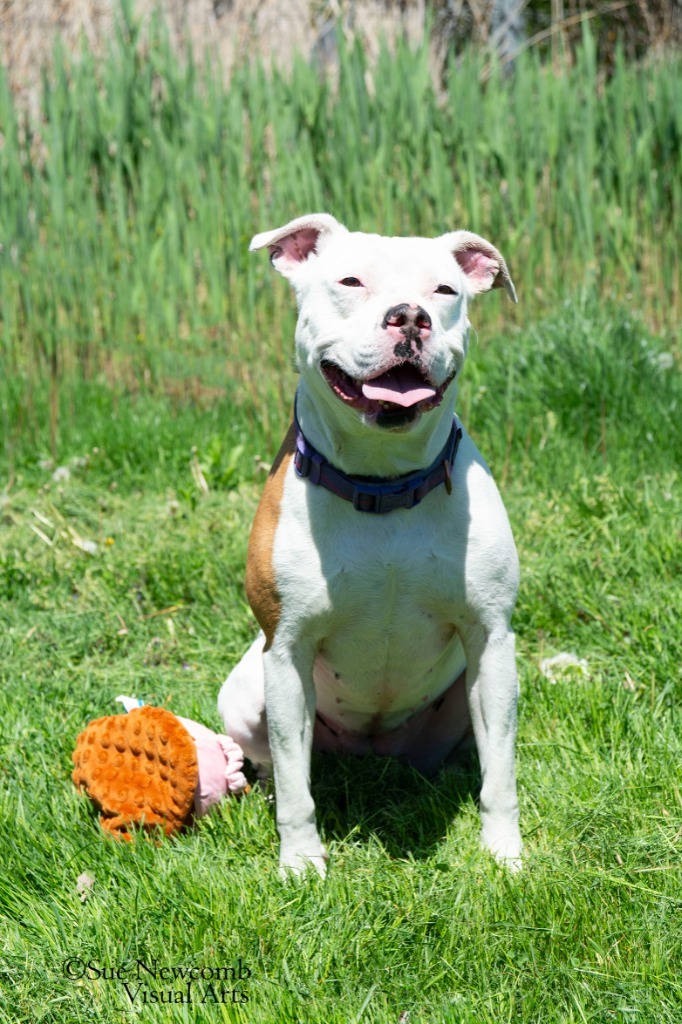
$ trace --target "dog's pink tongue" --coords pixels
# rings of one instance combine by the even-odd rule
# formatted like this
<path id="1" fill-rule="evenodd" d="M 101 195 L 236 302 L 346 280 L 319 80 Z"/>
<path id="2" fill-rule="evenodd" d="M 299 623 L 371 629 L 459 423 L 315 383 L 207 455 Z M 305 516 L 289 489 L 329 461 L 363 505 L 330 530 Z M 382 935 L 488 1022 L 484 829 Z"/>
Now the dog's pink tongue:
<path id="1" fill-rule="evenodd" d="M 404 364 L 390 370 L 362 384 L 362 391 L 364 396 L 370 399 L 389 402 L 405 407 L 410 407 L 423 400 L 435 397 L 436 389 L 426 383 L 423 377 L 414 367 Z"/>

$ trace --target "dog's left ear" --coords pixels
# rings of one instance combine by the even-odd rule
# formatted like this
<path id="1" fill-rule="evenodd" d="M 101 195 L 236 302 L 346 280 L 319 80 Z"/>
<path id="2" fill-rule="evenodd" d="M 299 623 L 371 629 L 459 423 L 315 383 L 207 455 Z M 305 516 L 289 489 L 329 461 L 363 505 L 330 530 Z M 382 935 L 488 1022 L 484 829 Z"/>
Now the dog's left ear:
<path id="1" fill-rule="evenodd" d="M 501 254 L 490 242 L 471 232 L 460 230 L 441 236 L 439 240 L 445 241 L 467 278 L 471 291 L 475 294 L 503 286 L 513 302 L 517 302 L 516 292 L 504 259 Z"/>
<path id="2" fill-rule="evenodd" d="M 307 261 L 309 257 L 318 253 L 319 247 L 327 237 L 339 232 L 347 232 L 346 228 L 331 215 L 326 213 L 313 213 L 298 218 L 279 228 L 257 234 L 252 240 L 248 250 L 252 251 L 267 247 L 273 267 L 286 277 L 291 278 L 301 264 Z"/>

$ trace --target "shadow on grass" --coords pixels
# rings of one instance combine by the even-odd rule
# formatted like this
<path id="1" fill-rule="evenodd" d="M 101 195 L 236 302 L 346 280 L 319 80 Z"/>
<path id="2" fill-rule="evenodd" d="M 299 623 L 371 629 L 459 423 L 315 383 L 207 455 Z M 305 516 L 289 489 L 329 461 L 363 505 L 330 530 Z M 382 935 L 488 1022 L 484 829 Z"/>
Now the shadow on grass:
<path id="1" fill-rule="evenodd" d="M 314 754 L 312 770 L 312 790 L 322 831 L 327 837 L 343 841 L 351 833 L 360 840 L 378 839 L 390 857 L 403 858 L 408 854 L 417 859 L 426 859 L 443 840 L 451 823 L 470 801 L 477 801 L 480 785 L 480 771 L 475 753 L 471 752 L 456 764 L 430 778 L 425 777 L 412 767 L 394 758 L 341 756 L 329 754 Z"/>

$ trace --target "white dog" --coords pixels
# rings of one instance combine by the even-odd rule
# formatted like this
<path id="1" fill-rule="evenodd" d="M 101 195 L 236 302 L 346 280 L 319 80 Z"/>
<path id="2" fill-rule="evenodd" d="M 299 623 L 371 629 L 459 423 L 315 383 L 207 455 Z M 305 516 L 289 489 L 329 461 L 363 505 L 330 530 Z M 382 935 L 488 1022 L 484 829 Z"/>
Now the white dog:
<path id="1" fill-rule="evenodd" d="M 514 758 L 518 690 L 511 616 L 518 588 L 518 561 L 507 515 L 488 467 L 454 416 L 457 379 L 467 351 L 469 299 L 477 293 L 501 286 L 517 301 L 504 259 L 493 245 L 474 234 L 459 230 L 434 239 L 385 237 L 349 231 L 328 214 L 311 214 L 254 237 L 250 249 L 268 248 L 273 266 L 293 283 L 299 305 L 295 352 L 301 375 L 292 426 L 273 465 L 253 525 L 248 552 L 245 589 L 262 631 L 225 683 L 218 698 L 226 729 L 260 770 L 274 770 L 282 869 L 301 873 L 309 863 L 324 875 L 326 854 L 318 833 L 310 783 L 311 750 L 402 756 L 426 773 L 453 758 L 474 738 L 480 759 L 482 842 L 500 860 L 518 867 L 521 850 Z"/>

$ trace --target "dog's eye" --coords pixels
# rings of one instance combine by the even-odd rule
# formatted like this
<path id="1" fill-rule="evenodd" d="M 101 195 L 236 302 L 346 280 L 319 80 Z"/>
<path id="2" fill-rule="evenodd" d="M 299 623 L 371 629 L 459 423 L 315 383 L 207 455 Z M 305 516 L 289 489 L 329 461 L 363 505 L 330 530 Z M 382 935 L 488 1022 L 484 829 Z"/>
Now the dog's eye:
<path id="1" fill-rule="evenodd" d="M 445 284 L 440 284 L 435 290 L 436 294 L 451 295 L 455 296 L 459 293 L 449 285 Z"/>
<path id="2" fill-rule="evenodd" d="M 355 277 L 344 277 L 339 283 L 344 286 L 353 288 L 362 287 L 362 282 Z"/>

